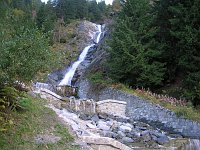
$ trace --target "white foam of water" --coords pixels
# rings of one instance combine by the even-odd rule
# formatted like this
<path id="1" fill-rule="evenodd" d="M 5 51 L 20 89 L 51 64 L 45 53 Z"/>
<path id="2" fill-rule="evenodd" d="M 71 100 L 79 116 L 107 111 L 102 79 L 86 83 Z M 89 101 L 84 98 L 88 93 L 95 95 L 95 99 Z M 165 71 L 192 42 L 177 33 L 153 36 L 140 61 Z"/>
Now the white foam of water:
<path id="1" fill-rule="evenodd" d="M 62 81 L 61 81 L 59 85 L 71 85 L 71 81 L 74 75 L 77 68 L 82 61 L 84 61 L 85 58 L 90 48 L 94 46 L 94 44 L 92 44 L 90 45 L 86 47 L 85 47 L 83 51 L 79 57 L 78 61 L 74 62 L 72 66 L 70 67 L 68 71 L 65 75 L 65 76 Z"/>
<path id="2" fill-rule="evenodd" d="M 79 59 L 75 62 L 73 64 L 68 70 L 63 79 L 63 80 L 58 84 L 62 86 L 65 85 L 70 85 L 71 87 L 71 82 L 75 73 L 76 70 L 80 63 L 84 61 L 87 54 L 90 48 L 94 46 L 96 44 L 92 44 L 90 45 L 86 47 L 85 47 L 83 51 L 79 57 Z M 99 42 L 101 38 L 102 31 L 101 28 L 102 28 L 101 25 L 97 25 L 98 31 L 97 30 L 98 35 L 96 39 L 96 43 L 100 43 Z M 91 33 L 88 34 L 91 36 Z"/>
<path id="3" fill-rule="evenodd" d="M 96 41 L 96 43 L 99 43 L 101 36 L 102 32 L 101 27 L 101 25 L 97 25 L 99 31 Z"/>

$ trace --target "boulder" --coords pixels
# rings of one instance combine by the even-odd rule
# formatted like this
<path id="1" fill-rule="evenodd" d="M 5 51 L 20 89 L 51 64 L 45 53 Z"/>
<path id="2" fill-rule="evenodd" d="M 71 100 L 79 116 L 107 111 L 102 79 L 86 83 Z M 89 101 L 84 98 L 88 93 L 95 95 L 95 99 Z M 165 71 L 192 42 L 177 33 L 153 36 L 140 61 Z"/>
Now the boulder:
<path id="1" fill-rule="evenodd" d="M 127 137 L 123 137 L 122 139 L 122 143 L 131 143 L 135 141 L 131 138 Z"/>
<path id="2" fill-rule="evenodd" d="M 152 140 L 152 138 L 150 134 L 149 133 L 144 135 L 143 134 L 142 138 L 144 142 L 148 142 Z"/>
<path id="3" fill-rule="evenodd" d="M 116 138 L 119 139 L 121 139 L 126 136 L 122 131 L 118 131 L 117 134 L 118 134 Z"/>
<path id="4" fill-rule="evenodd" d="M 125 125 L 121 125 L 119 128 L 120 131 L 125 132 L 131 132 L 132 128 L 131 130 L 131 127 Z"/>
<path id="5" fill-rule="evenodd" d="M 86 126 L 90 128 L 91 129 L 95 129 L 96 127 L 96 126 L 90 123 L 89 122 Z"/>
<path id="6" fill-rule="evenodd" d="M 156 141 L 157 143 L 162 145 L 169 142 L 169 138 L 166 136 L 162 136 L 156 139 Z"/>
<path id="7" fill-rule="evenodd" d="M 91 120 L 94 122 L 98 122 L 99 120 L 99 119 L 98 115 L 94 114 L 96 115 L 92 116 Z"/>
<path id="8" fill-rule="evenodd" d="M 110 130 L 110 126 L 107 125 L 107 123 L 100 120 L 98 123 L 97 127 L 102 130 L 106 131 Z"/>
<path id="9" fill-rule="evenodd" d="M 114 133 L 110 131 L 103 131 L 103 135 L 104 137 L 108 137 L 112 138 L 114 134 L 115 137 L 115 133 Z"/>

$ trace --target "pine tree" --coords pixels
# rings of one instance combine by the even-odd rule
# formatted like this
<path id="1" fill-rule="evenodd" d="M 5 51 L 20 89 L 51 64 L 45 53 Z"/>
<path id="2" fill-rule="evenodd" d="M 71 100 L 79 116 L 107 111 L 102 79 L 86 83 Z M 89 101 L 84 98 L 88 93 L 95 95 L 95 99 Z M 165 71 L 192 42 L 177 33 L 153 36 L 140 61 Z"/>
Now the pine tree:
<path id="1" fill-rule="evenodd" d="M 101 17 L 99 7 L 98 9 L 98 5 L 96 1 L 92 1 L 90 2 L 89 3 L 89 18 L 90 18 L 92 22 L 94 22 L 98 20 L 100 20 Z"/>
<path id="2" fill-rule="evenodd" d="M 198 93 L 195 91 L 199 90 L 200 72 L 200 40 L 199 42 L 200 36 L 200 1 L 198 0 L 187 0 L 183 1 L 179 0 L 177 4 L 170 7 L 169 9 L 172 14 L 173 12 L 173 18 L 169 20 L 172 26 L 171 31 L 171 33 L 170 31 L 172 37 L 177 39 L 177 42 L 175 47 L 178 51 L 179 53 L 178 64 L 179 71 L 183 74 L 184 78 L 183 86 L 185 89 L 185 96 L 189 98 L 189 99 L 193 99 L 195 102 L 193 103 L 197 103 L 196 100 L 200 97 L 198 97 Z M 198 102 L 200 105 L 200 101 Z"/>
<path id="3" fill-rule="evenodd" d="M 159 61 L 159 59 L 161 52 L 156 42 L 152 37 L 156 34 L 156 29 L 151 26 L 153 19 L 154 14 L 151 12 L 151 8 L 148 0 L 127 0 L 124 4 L 123 9 L 119 17 L 116 22 L 115 30 L 112 36 L 110 53 L 110 59 L 108 63 L 111 72 L 111 76 L 118 80 L 122 82 L 128 83 L 130 85 L 152 87 L 154 87 L 162 84 L 164 73 L 164 64 Z"/>

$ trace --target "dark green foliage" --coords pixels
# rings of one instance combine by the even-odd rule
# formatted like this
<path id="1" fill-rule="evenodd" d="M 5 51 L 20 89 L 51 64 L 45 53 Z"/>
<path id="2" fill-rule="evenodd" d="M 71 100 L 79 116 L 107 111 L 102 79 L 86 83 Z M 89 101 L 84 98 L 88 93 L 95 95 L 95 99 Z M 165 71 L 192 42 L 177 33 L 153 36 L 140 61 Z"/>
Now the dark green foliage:
<path id="1" fill-rule="evenodd" d="M 7 87 L 7 86 L 0 89 L 0 132 L 2 131 L 6 131 L 13 123 L 12 111 L 15 110 L 25 110 L 30 104 L 28 99 L 22 98 L 24 97 L 23 93 L 19 92 L 19 91 L 12 87 Z"/>
<path id="2" fill-rule="evenodd" d="M 168 69 L 168 77 L 169 81 L 177 80 L 177 77 L 182 79 L 181 84 L 183 88 L 182 92 L 184 97 L 185 97 L 194 101 L 195 105 L 200 97 L 198 96 L 197 89 L 199 88 L 200 74 L 200 56 L 199 52 L 200 48 L 200 43 L 199 39 L 200 35 L 200 2 L 199 0 L 187 0 L 183 1 L 179 0 L 173 1 L 163 0 L 155 6 L 161 9 L 158 9 L 158 15 L 157 20 L 155 25 L 158 25 L 159 31 L 157 35 L 157 39 L 159 40 L 160 44 L 164 46 L 165 55 L 163 57 L 167 65 Z"/>
<path id="3" fill-rule="evenodd" d="M 37 17 L 36 19 L 37 25 L 39 28 L 40 29 L 45 33 L 49 33 L 48 34 L 50 37 L 53 30 L 54 30 L 55 24 L 57 17 L 56 18 L 55 7 L 54 9 L 53 4 L 49 3 L 45 4 L 47 5 L 43 4 L 41 5 L 37 13 Z"/>
<path id="4" fill-rule="evenodd" d="M 136 85 L 150 87 L 158 86 L 162 84 L 164 73 L 165 68 L 164 67 L 164 63 L 158 61 L 160 56 L 161 56 L 162 52 L 156 41 L 153 38 L 156 32 L 156 28 L 151 26 L 153 20 L 152 16 L 155 16 L 151 12 L 151 8 L 147 0 L 136 0 L 132 1 L 128 0 L 125 4 L 123 10 L 118 18 L 116 22 L 117 22 L 112 38 L 110 46 L 111 46 L 110 53 L 109 67 L 111 72 L 111 76 L 120 81 L 132 85 Z"/>
<path id="5" fill-rule="evenodd" d="M 167 84 L 176 84 L 181 91 L 179 96 L 192 100 L 195 105 L 200 103 L 199 99 L 200 99 L 199 93 L 200 89 L 199 81 L 200 81 L 200 26 L 200 0 L 163 0 L 151 2 L 147 0 L 127 0 L 125 3 L 123 0 L 123 8 L 119 15 L 118 19 L 116 21 L 116 26 L 110 46 L 111 46 L 110 52 L 111 56 L 109 63 L 111 74 L 111 76 L 120 81 L 128 83 L 130 85 L 158 88 L 157 86 L 164 86 Z"/>
<path id="6" fill-rule="evenodd" d="M 0 57 L 0 83 L 4 83 L 7 82 L 11 83 L 16 80 L 25 81 L 29 81 L 34 78 L 38 71 L 42 71 L 46 69 L 48 63 L 51 57 L 51 53 L 49 50 L 48 45 L 48 41 L 45 37 L 36 27 L 27 25 L 21 25 L 17 22 L 12 22 L 17 24 L 15 25 L 17 26 L 12 26 L 10 29 L 10 26 L 6 26 L 9 28 L 4 27 L 5 33 L 0 34 L 0 42 L 1 42 L 0 46 L 1 50 Z"/>
<path id="7" fill-rule="evenodd" d="M 67 22 L 70 22 L 70 20 L 75 19 L 86 19 L 90 20 L 94 22 L 99 21 L 105 15 L 106 7 L 105 2 L 101 2 L 97 4 L 98 3 L 94 0 L 90 1 L 84 0 L 56 0 L 52 2 L 54 4 L 58 19 L 59 18 L 65 18 L 63 19 Z"/>
<path id="8" fill-rule="evenodd" d="M 89 16 L 90 20 L 94 22 L 95 21 L 99 20 L 101 17 L 100 12 L 100 8 L 99 10 L 98 5 L 96 1 L 91 1 L 89 4 Z"/>

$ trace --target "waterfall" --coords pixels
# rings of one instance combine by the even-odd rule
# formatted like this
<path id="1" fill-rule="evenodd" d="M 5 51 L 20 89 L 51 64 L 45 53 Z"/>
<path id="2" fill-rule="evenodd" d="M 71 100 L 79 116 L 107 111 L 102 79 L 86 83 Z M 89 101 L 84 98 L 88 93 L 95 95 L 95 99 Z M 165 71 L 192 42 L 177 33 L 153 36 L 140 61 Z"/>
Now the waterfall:
<path id="1" fill-rule="evenodd" d="M 90 45 L 86 47 L 85 47 L 83 51 L 79 57 L 78 61 L 74 62 L 72 66 L 71 66 L 63 79 L 60 83 L 59 85 L 71 85 L 71 81 L 74 75 L 77 68 L 82 61 L 84 61 L 85 58 L 87 54 L 89 49 L 95 45 L 93 44 Z"/>
<path id="2" fill-rule="evenodd" d="M 98 27 L 98 31 L 99 29 L 97 38 L 96 40 L 96 43 L 99 43 L 101 36 L 102 32 L 101 27 L 101 25 L 97 25 Z"/>
<path id="3" fill-rule="evenodd" d="M 80 63 L 84 61 L 90 48 L 91 48 L 96 44 L 92 44 L 84 48 L 83 52 L 80 54 L 79 59 L 75 62 L 73 64 L 68 70 L 63 79 L 59 84 L 59 85 L 64 86 L 62 85 L 67 85 L 71 86 L 71 82 L 75 73 L 76 70 Z M 101 25 L 97 25 L 98 31 L 94 34 L 98 33 L 98 35 L 96 39 L 96 43 L 98 43 L 100 41 L 102 32 L 101 29 Z"/>

